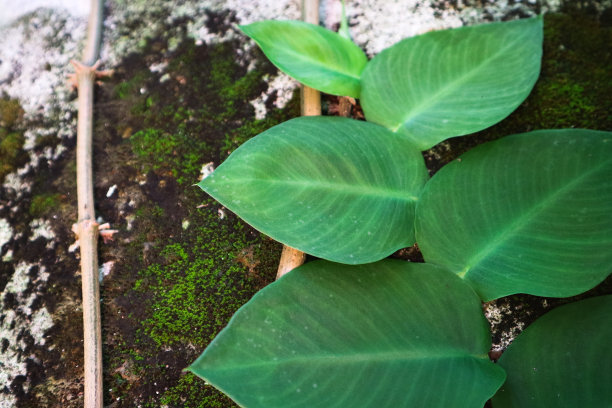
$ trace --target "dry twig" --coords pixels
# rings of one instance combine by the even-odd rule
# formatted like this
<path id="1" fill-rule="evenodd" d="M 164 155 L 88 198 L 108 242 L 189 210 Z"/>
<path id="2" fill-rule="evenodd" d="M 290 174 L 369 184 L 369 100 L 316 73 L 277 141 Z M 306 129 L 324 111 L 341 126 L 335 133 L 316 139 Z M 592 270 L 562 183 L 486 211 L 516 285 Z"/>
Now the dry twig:
<path id="1" fill-rule="evenodd" d="M 71 61 L 75 68 L 78 87 L 77 161 L 78 221 L 74 228 L 80 245 L 83 307 L 84 343 L 84 378 L 85 385 L 84 408 L 103 408 L 102 373 L 102 350 L 99 285 L 97 248 L 99 231 L 99 226 L 95 219 L 93 190 L 92 143 L 93 117 L 93 90 L 99 62 L 95 62 L 99 52 L 102 23 L 102 0 L 92 0 L 88 28 L 87 40 L 83 58 L 83 62 Z"/>

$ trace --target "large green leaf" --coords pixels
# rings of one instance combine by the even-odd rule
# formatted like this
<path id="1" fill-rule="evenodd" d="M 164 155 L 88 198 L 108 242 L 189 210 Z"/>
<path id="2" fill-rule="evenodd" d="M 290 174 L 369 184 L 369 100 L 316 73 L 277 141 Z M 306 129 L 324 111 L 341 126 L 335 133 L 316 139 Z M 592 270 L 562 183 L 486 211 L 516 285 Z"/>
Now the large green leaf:
<path id="1" fill-rule="evenodd" d="M 443 168 L 426 186 L 418 203 L 416 225 L 417 241 L 426 261 L 445 266 L 469 281 L 485 300 L 521 292 L 535 295 L 559 297 L 570 296 L 588 290 L 604 279 L 612 270 L 612 138 L 612 133 L 586 130 L 546 130 L 511 136 L 479 146 Z"/>
<path id="2" fill-rule="evenodd" d="M 366 118 L 411 138 L 423 151 L 450 137 L 460 136 L 489 127 L 509 115 L 529 94 L 539 74 L 542 50 L 542 18 L 536 18 L 432 32 L 406 39 L 383 51 L 370 62 L 363 72 L 361 102 Z"/>
<path id="3" fill-rule="evenodd" d="M 257 229 L 287 245 L 322 258 L 349 264 L 372 262 L 383 258 L 396 250 L 414 244 L 414 213 L 417 197 L 428 176 L 421 153 L 411 144 L 396 137 L 388 130 L 375 124 L 338 117 L 304 117 L 291 120 L 272 128 L 250 140 L 239 148 L 212 174 L 199 184 L 201 188 Z"/>
<path id="4" fill-rule="evenodd" d="M 507 371 L 507 380 L 492 400 L 494 408 L 545 408 L 612 407 L 612 360 L 610 356 L 610 348 L 612 336 L 612 296 L 603 296 L 585 300 L 560 307 L 543 316 L 521 333 L 500 358 L 499 363 Z"/>
<path id="5" fill-rule="evenodd" d="M 346 96 L 359 97 L 361 73 L 367 62 L 367 58 L 362 50 L 352 42 L 336 33 L 319 26 L 299 21 L 262 21 L 239 27 L 243 32 L 256 41 L 270 61 L 281 70 L 306 85 L 327 93 Z"/>
<path id="6" fill-rule="evenodd" d="M 480 408 L 504 381 L 505 373 L 489 360 L 490 336 L 488 324 L 483 316 L 479 299 L 471 288 L 450 272 L 425 264 L 414 264 L 397 260 L 386 260 L 374 264 L 349 266 L 320 261 L 309 263 L 291 272 L 259 293 L 233 316 L 231 321 L 189 369 L 228 395 L 241 405 L 249 408 L 298 407 L 393 407 L 466 407 Z"/>

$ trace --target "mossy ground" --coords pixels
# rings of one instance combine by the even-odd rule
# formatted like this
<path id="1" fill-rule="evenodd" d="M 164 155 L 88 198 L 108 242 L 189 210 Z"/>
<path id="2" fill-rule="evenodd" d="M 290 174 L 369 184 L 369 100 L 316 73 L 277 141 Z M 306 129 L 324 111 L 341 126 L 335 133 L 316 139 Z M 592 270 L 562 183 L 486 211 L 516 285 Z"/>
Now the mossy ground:
<path id="1" fill-rule="evenodd" d="M 217 165 L 243 142 L 275 124 L 299 114 L 297 97 L 286 108 L 272 110 L 264 120 L 256 120 L 250 101 L 267 89 L 264 76 L 276 72 L 257 50 L 250 58 L 256 67 L 248 72 L 245 65 L 236 61 L 237 40 L 209 46 L 196 44 L 185 38 L 172 53 L 164 42 L 151 41 L 144 53 L 131 56 L 116 71 L 115 77 L 98 91 L 97 132 L 103 135 L 96 141 L 96 195 L 101 216 L 115 227 L 123 225 L 116 241 L 101 248 L 101 263 L 110 258 L 115 261 L 114 270 L 102 286 L 105 333 L 105 402 L 114 406 L 171 407 L 233 407 L 229 399 L 191 374 L 182 372 L 227 323 L 234 312 L 258 290 L 273 280 L 281 246 L 255 231 L 194 186 L 199 180 L 202 165 L 212 161 Z M 148 67 L 159 62 L 168 63 L 163 73 L 152 73 Z M 110 199 L 105 196 L 109 186 L 117 183 L 119 192 Z"/>

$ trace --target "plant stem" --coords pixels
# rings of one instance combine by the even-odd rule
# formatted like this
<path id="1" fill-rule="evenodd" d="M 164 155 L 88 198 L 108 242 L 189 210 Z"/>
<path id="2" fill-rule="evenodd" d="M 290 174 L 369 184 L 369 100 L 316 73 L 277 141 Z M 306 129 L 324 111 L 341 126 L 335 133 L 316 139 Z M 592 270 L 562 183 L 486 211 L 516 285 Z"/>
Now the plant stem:
<path id="1" fill-rule="evenodd" d="M 101 42 L 103 21 L 103 0 L 90 0 L 90 12 L 88 21 L 87 38 L 82 61 L 85 65 L 92 66 L 96 63 L 99 54 Z"/>
<path id="2" fill-rule="evenodd" d="M 304 263 L 306 255 L 304 252 L 297 250 L 288 246 L 284 245 L 279 263 L 277 274 L 277 279 L 297 267 Z M 321 115 L 321 101 L 319 91 L 309 87 L 301 86 L 301 112 L 302 116 L 316 116 Z M 302 0 L 302 19 L 308 23 L 319 24 L 319 0 Z"/>
<path id="3" fill-rule="evenodd" d="M 305 86 L 301 86 L 301 112 L 302 116 L 317 116 L 321 115 L 321 101 L 320 92 L 312 88 Z M 319 23 L 319 0 L 302 0 L 302 19 L 306 22 L 318 25 Z"/>
<path id="4" fill-rule="evenodd" d="M 93 111 L 93 91 L 96 73 L 99 63 L 94 63 L 99 52 L 102 24 L 102 11 L 103 5 L 101 0 L 92 0 L 88 28 L 87 40 L 82 63 L 71 61 L 75 68 L 78 87 L 77 161 L 78 222 L 75 229 L 80 245 L 82 288 L 84 344 L 84 408 L 102 408 L 103 404 L 101 319 L 97 248 L 99 232 L 98 224 L 95 220 L 93 185 L 92 149 Z"/>

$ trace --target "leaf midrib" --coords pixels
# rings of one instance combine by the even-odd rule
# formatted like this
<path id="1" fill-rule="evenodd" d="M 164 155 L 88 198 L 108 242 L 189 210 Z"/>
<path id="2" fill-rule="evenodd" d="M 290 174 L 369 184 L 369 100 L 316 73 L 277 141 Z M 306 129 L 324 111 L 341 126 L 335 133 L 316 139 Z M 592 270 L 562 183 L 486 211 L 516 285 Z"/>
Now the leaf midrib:
<path id="1" fill-rule="evenodd" d="M 608 164 L 612 163 L 612 159 L 609 159 L 596 166 L 567 183 L 551 193 L 547 198 L 532 206 L 529 210 L 518 217 L 505 228 L 497 234 L 493 238 L 488 240 L 488 244 L 474 256 L 470 258 L 463 270 L 457 273 L 461 278 L 468 279 L 467 274 L 481 263 L 493 253 L 502 244 L 515 236 L 514 232 L 518 231 L 553 202 L 557 198 L 574 188 L 578 183 L 602 170 L 606 170 Z"/>
<path id="2" fill-rule="evenodd" d="M 260 182 L 270 184 L 279 184 L 293 187 L 300 186 L 306 189 L 314 189 L 331 190 L 334 192 L 350 194 L 360 196 L 373 196 L 387 198 L 395 200 L 414 202 L 418 201 L 418 197 L 398 190 L 384 188 L 368 185 L 353 185 L 342 183 L 336 183 L 325 181 L 299 180 L 286 180 L 264 179 L 242 179 L 238 180 L 233 180 L 235 184 L 241 184 L 255 182 Z"/>
<path id="3" fill-rule="evenodd" d="M 363 352 L 340 354 L 310 354 L 302 356 L 293 356 L 278 358 L 277 360 L 271 359 L 263 360 L 248 364 L 237 364 L 233 366 L 226 365 L 213 369 L 217 372 L 222 371 L 241 370 L 255 368 L 261 368 L 269 366 L 277 366 L 283 364 L 296 364 L 302 366 L 327 364 L 332 365 L 343 365 L 365 363 L 379 363 L 390 362 L 397 363 L 430 360 L 461 359 L 470 357 L 476 359 L 489 361 L 488 355 L 484 352 L 482 355 L 472 354 L 455 350 L 443 351 L 433 353 L 428 351 L 418 350 L 394 350 L 392 351 L 383 351 Z"/>
<path id="4" fill-rule="evenodd" d="M 513 41 L 499 49 L 490 57 L 484 60 L 476 66 L 476 68 L 462 75 L 455 81 L 453 81 L 442 87 L 414 108 L 410 110 L 406 116 L 396 125 L 389 128 L 394 132 L 396 132 L 410 121 L 428 109 L 450 92 L 454 91 L 466 81 L 477 74 L 479 74 L 482 67 L 506 52 L 508 49 L 513 47 L 517 41 Z"/>

